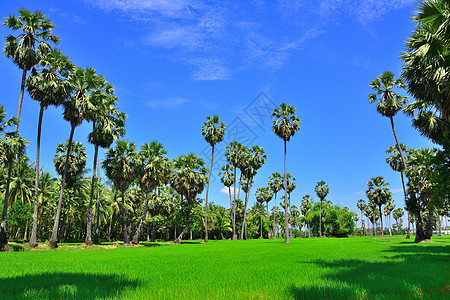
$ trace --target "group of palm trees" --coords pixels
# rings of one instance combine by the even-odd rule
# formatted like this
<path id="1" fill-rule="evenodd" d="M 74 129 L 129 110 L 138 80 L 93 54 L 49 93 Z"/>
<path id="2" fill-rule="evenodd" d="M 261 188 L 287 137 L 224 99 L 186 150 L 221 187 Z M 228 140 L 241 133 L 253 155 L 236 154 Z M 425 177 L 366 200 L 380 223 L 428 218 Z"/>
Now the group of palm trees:
<path id="1" fill-rule="evenodd" d="M 416 24 L 414 31 L 406 42 L 406 51 L 402 53 L 401 58 L 403 65 L 401 78 L 395 79 L 393 73 L 385 72 L 372 81 L 369 86 L 377 92 L 369 95 L 369 103 L 377 101 L 377 111 L 382 115 L 389 118 L 396 143 L 396 147 L 391 147 L 385 152 L 393 154 L 386 160 L 394 171 L 400 172 L 402 181 L 407 213 L 408 225 L 407 239 L 410 237 L 410 214 L 414 215 L 416 226 L 416 232 L 415 243 L 431 238 L 434 224 L 436 219 L 440 220 L 441 215 L 449 216 L 450 168 L 450 116 L 449 79 L 450 69 L 446 62 L 450 55 L 449 47 L 450 39 L 447 34 L 450 18 L 450 3 L 445 0 L 431 0 L 420 3 L 418 13 L 412 19 Z M 430 149 L 411 149 L 400 143 L 395 130 L 393 118 L 401 109 L 407 115 L 412 117 L 412 125 L 423 135 L 442 147 L 442 150 Z M 385 187 L 387 185 L 381 177 L 375 177 L 369 181 L 367 195 L 369 200 L 379 207 L 379 213 L 382 217 L 381 206 L 389 202 L 390 194 Z M 393 89 L 406 89 L 409 94 L 414 97 L 414 101 L 404 107 L 408 100 Z M 427 214 L 427 221 L 423 222 L 423 214 Z"/>

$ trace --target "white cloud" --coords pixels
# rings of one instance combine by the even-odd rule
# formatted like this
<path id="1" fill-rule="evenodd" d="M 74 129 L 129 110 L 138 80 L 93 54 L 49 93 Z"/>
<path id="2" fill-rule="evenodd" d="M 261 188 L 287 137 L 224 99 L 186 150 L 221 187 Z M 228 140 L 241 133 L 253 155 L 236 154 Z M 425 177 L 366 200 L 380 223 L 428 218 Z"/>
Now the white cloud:
<path id="1" fill-rule="evenodd" d="M 229 191 L 228 187 L 224 187 L 220 190 L 220 194 L 221 193 L 228 195 L 229 195 Z M 230 188 L 231 194 L 233 197 L 233 187 Z M 238 193 L 238 189 L 236 186 L 236 194 Z M 242 190 L 241 191 L 242 193 Z"/>
<path id="2" fill-rule="evenodd" d="M 399 193 L 403 193 L 403 189 L 397 189 L 399 188 L 395 189 L 391 189 L 391 192 L 394 194 Z"/>
<path id="3" fill-rule="evenodd" d="M 183 105 L 189 102 L 189 100 L 185 98 L 177 97 L 168 97 L 170 98 L 155 100 L 149 101 L 145 104 L 151 108 L 162 108 L 164 109 L 178 107 Z"/>

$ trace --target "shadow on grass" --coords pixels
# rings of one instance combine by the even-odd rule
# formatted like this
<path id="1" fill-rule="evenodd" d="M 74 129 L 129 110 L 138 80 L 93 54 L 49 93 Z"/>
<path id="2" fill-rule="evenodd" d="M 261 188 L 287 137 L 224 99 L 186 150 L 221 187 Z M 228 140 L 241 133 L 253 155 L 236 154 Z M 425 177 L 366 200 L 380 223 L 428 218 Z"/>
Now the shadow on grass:
<path id="1" fill-rule="evenodd" d="M 448 267 L 450 260 L 450 246 L 414 245 L 409 246 L 394 246 L 384 252 L 394 254 L 389 256 L 382 256 L 377 259 L 347 259 L 303 261 L 296 261 L 300 268 L 302 264 L 314 264 L 323 270 L 318 277 L 317 285 L 298 286 L 294 285 L 288 289 L 288 294 L 297 299 L 369 299 L 388 298 L 401 299 L 405 298 L 412 299 L 442 299 L 450 297 L 450 288 L 448 284 Z"/>
<path id="2" fill-rule="evenodd" d="M 85 274 L 75 273 L 45 273 L 41 274 L 26 275 L 1 279 L 0 290 L 0 299 L 83 299 L 106 298 L 115 298 L 127 293 L 132 292 L 139 284 L 137 280 L 129 280 L 116 275 Z"/>

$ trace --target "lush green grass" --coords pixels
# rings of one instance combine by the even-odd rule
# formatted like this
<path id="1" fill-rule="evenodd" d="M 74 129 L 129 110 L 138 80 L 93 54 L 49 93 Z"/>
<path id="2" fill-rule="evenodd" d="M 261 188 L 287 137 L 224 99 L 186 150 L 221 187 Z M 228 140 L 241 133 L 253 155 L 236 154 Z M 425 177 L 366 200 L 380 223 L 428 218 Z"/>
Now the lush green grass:
<path id="1" fill-rule="evenodd" d="M 329 239 L 297 239 L 286 245 L 283 240 L 211 241 L 206 245 L 199 242 L 176 245 L 150 243 L 143 247 L 121 247 L 113 249 L 9 252 L 0 254 L 0 299 L 97 298 L 181 298 L 199 299 L 212 298 L 272 298 L 276 299 L 297 298 L 309 299 L 322 298 L 366 298 L 370 299 L 425 298 L 449 298 L 450 238 L 433 238 L 433 242 L 413 245 L 412 240 L 367 238 Z"/>

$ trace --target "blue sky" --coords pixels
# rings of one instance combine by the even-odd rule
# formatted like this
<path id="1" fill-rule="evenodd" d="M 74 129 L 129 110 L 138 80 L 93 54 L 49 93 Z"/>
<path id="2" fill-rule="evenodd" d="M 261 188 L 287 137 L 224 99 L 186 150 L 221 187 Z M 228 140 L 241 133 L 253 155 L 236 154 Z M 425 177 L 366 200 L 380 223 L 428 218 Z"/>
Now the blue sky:
<path id="1" fill-rule="evenodd" d="M 204 156 L 209 163 L 210 149 L 201 135 L 201 128 L 207 116 L 217 114 L 229 127 L 225 141 L 217 147 L 214 176 L 225 159 L 221 156 L 227 143 L 236 139 L 248 146 L 257 145 L 265 148 L 268 158 L 255 179 L 254 189 L 265 186 L 272 171 L 283 172 L 283 142 L 271 132 L 270 110 L 283 101 L 294 106 L 302 122 L 301 128 L 288 144 L 288 171 L 297 178 L 297 188 L 291 196 L 291 204 L 299 205 L 304 194 L 311 194 L 317 200 L 313 189 L 317 181 L 325 180 L 330 188 L 328 200 L 356 211 L 356 201 L 364 196 L 369 177 L 383 176 L 390 184 L 397 206 L 403 206 L 400 175 L 392 171 L 386 161 L 385 151 L 394 141 L 389 120 L 376 113 L 375 104 L 367 104 L 370 81 L 388 69 L 398 75 L 401 69 L 400 52 L 404 50 L 404 43 L 414 26 L 409 20 L 414 13 L 415 1 L 402 0 L 244 1 L 172 1 L 122 0 L 36 1 L 3 1 L 0 10 L 1 18 L 17 13 L 18 8 L 41 11 L 56 25 L 54 33 L 62 39 L 59 48 L 79 67 L 93 67 L 115 86 L 120 109 L 128 114 L 126 138 L 139 145 L 156 139 L 165 146 L 171 158 L 191 152 Z M 45 168 L 54 173 L 52 161 L 56 145 L 69 137 L 69 124 L 62 119 L 61 109 L 50 108 L 44 113 L 42 144 L 42 161 Z M 9 114 L 16 113 L 21 73 L 11 61 L 4 57 L 0 61 L 1 102 Z M 29 158 L 35 160 L 35 143 L 39 104 L 25 95 L 20 132 L 31 144 L 28 151 Z M 433 147 L 431 143 L 411 127 L 409 119 L 400 113 L 394 120 L 400 141 L 411 147 Z M 209 199 L 228 208 L 229 199 L 218 178 L 213 178 Z M 75 130 L 75 139 L 85 144 L 89 155 L 88 168 L 92 167 L 93 147 L 86 142 L 92 124 L 85 124 Z M 0 34 L 3 38 L 10 32 L 2 26 Z"/>

